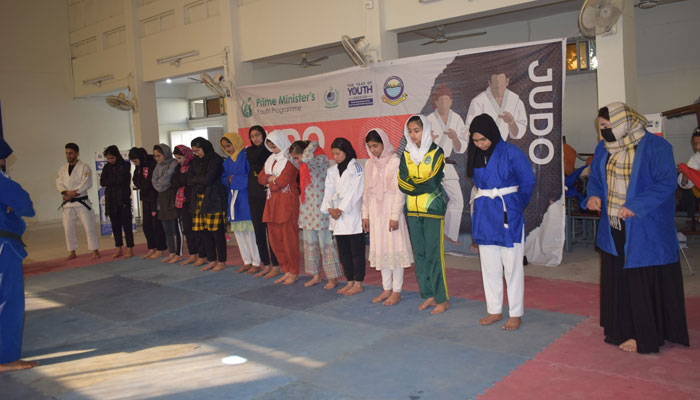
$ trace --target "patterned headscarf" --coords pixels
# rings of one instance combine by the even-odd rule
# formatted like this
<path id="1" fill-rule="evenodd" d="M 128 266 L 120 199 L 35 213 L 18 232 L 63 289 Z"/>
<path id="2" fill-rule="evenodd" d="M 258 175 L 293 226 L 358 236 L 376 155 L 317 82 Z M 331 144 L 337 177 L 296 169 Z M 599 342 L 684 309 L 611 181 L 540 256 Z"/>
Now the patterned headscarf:
<path id="1" fill-rule="evenodd" d="M 625 203 L 634 160 L 636 147 L 645 134 L 645 128 L 649 121 L 626 104 L 619 102 L 615 102 L 606 106 L 609 112 L 611 127 L 616 140 L 612 142 L 605 141 L 604 145 L 610 156 L 606 165 L 606 179 L 608 187 L 607 209 L 610 225 L 617 230 L 622 229 L 618 213 Z"/>
<path id="2" fill-rule="evenodd" d="M 190 162 L 194 159 L 194 155 L 190 148 L 184 145 L 177 145 L 175 148 L 174 154 L 179 155 L 184 157 L 184 161 L 180 168 L 180 173 L 185 174 L 189 171 Z M 175 208 L 182 208 L 186 200 L 185 192 L 186 186 L 181 186 L 177 191 L 175 199 Z"/>

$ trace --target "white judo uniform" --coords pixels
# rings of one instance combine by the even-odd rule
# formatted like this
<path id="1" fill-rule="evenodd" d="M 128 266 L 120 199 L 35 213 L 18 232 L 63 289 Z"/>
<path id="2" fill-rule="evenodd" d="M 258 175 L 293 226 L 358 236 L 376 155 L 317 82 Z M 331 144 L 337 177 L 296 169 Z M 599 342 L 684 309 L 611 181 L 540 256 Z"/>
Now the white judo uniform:
<path id="1" fill-rule="evenodd" d="M 459 177 L 455 166 L 450 162 L 449 157 L 453 154 L 460 154 L 465 152 L 468 144 L 466 127 L 460 116 L 451 110 L 449 110 L 446 124 L 442 119 L 436 109 L 435 111 L 427 116 L 434 136 L 437 137 L 432 141 L 443 149 L 446 164 L 444 170 L 444 178 L 442 183 L 449 199 L 447 206 L 444 223 L 444 232 L 447 237 L 453 241 L 457 241 L 459 237 L 459 231 L 461 222 L 464 203 Z M 454 149 L 453 142 L 445 132 L 452 128 L 456 133 L 460 146 L 459 151 Z"/>
<path id="2" fill-rule="evenodd" d="M 82 203 L 78 201 L 70 202 L 65 202 L 62 207 L 62 216 L 67 248 L 70 252 L 75 251 L 78 247 L 78 243 L 75 228 L 75 223 L 76 219 L 80 220 L 85 230 L 88 243 L 88 249 L 92 251 L 98 249 L 98 239 L 96 227 L 96 220 L 92 204 L 87 198 L 87 191 L 92 185 L 92 173 L 88 165 L 81 161 L 78 161 L 69 175 L 69 164 L 67 163 L 60 167 L 56 178 L 56 185 L 58 192 L 71 191 L 76 191 L 78 195 L 74 198 L 83 198 Z M 86 208 L 87 204 L 91 209 Z"/>
<path id="3" fill-rule="evenodd" d="M 321 206 L 321 213 L 328 214 L 328 208 L 337 208 L 343 211 L 339 219 L 330 218 L 329 229 L 336 235 L 349 235 L 362 233 L 362 200 L 364 184 L 364 179 L 363 170 L 357 159 L 352 159 L 348 164 L 346 170 L 341 177 L 337 164 L 329 168 L 326 176 L 324 197 Z"/>
<path id="4" fill-rule="evenodd" d="M 485 113 L 491 116 L 497 124 L 503 140 L 507 141 L 509 136 L 514 139 L 519 139 L 523 137 L 527 128 L 527 116 L 523 102 L 517 94 L 507 89 L 505 91 L 501 106 L 499 106 L 492 94 L 489 87 L 486 90 L 478 95 L 471 101 L 466 118 L 466 124 L 467 130 L 475 116 Z M 510 134 L 508 124 L 498 115 L 503 115 L 504 112 L 509 112 L 513 117 L 518 129 L 517 135 Z"/>

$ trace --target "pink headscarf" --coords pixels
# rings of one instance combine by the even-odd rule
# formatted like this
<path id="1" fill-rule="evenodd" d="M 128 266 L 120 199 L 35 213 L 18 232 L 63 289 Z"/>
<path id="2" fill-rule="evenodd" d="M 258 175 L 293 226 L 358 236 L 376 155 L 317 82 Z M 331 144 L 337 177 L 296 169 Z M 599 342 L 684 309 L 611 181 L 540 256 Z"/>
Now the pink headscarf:
<path id="1" fill-rule="evenodd" d="M 391 143 L 386 133 L 382 129 L 376 128 L 369 131 L 365 136 L 366 137 L 372 131 L 376 131 L 379 135 L 382 141 L 383 147 L 383 151 L 379 158 L 375 157 L 371 152 L 367 143 L 365 142 L 366 149 L 369 156 L 366 167 L 370 172 L 369 179 L 365 179 L 364 184 L 371 191 L 369 192 L 378 194 L 386 192 L 388 185 L 393 184 L 397 185 L 396 176 L 391 177 L 385 176 L 381 180 L 379 177 L 379 172 L 384 169 L 395 153 L 395 149 Z"/>

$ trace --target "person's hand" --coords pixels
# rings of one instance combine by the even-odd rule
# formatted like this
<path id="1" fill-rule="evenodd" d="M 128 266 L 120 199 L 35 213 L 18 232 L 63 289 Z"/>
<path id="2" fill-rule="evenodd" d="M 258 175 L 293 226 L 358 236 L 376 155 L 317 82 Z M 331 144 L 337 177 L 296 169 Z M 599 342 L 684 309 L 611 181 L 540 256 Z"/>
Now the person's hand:
<path id="1" fill-rule="evenodd" d="M 390 220 L 389 225 L 389 229 L 390 233 L 392 231 L 398 230 L 399 226 L 399 222 L 394 220 Z"/>
<path id="2" fill-rule="evenodd" d="M 66 195 L 70 198 L 76 197 L 78 193 L 76 193 L 78 192 L 74 190 L 72 191 L 68 191 L 67 190 Z"/>
<path id="3" fill-rule="evenodd" d="M 329 211 L 330 214 L 333 219 L 339 219 L 342 213 L 343 212 L 339 209 L 335 208 L 330 208 Z"/>
<path id="4" fill-rule="evenodd" d="M 624 219 L 630 218 L 635 216 L 634 212 L 623 206 L 618 213 L 618 217 Z"/>
<path id="5" fill-rule="evenodd" d="M 156 211 L 152 211 L 151 213 L 152 217 L 155 217 L 157 213 Z"/>
<path id="6" fill-rule="evenodd" d="M 63 194 L 62 197 L 63 201 L 67 201 L 71 199 L 71 197 L 66 193 L 67 194 Z"/>
<path id="7" fill-rule="evenodd" d="M 7 213 L 11 213 L 15 210 L 12 207 L 8 206 L 6 207 L 6 211 Z"/>
<path id="8" fill-rule="evenodd" d="M 229 175 L 228 181 L 229 185 L 230 185 L 232 181 L 233 175 L 231 175 L 230 177 Z"/>
<path id="9" fill-rule="evenodd" d="M 585 207 L 589 210 L 594 211 L 600 211 L 602 203 L 600 197 L 596 196 L 591 196 L 587 202 Z"/>
<path id="10" fill-rule="evenodd" d="M 688 184 L 688 177 L 683 173 L 681 173 L 682 178 L 681 180 L 681 184 L 684 186 Z"/>
<path id="11" fill-rule="evenodd" d="M 364 232 L 369 232 L 369 219 L 362 219 L 362 228 Z"/>
<path id="12" fill-rule="evenodd" d="M 457 138 L 457 134 L 454 130 L 450 128 L 444 133 L 452 140 L 453 140 Z"/>
<path id="13" fill-rule="evenodd" d="M 267 181 L 268 183 L 269 184 L 273 182 L 276 177 L 274 176 L 269 176 Z"/>
<path id="14" fill-rule="evenodd" d="M 498 117 L 502 119 L 508 124 L 510 124 L 514 122 L 514 118 L 511 113 L 510 113 L 506 111 L 502 114 L 498 115 Z"/>

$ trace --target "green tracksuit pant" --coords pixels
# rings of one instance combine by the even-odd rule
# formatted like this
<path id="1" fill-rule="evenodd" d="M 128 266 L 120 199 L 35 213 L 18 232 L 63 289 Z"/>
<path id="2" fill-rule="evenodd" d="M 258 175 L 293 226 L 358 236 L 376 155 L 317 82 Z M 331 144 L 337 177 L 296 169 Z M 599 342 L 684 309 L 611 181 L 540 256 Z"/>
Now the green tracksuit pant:
<path id="1" fill-rule="evenodd" d="M 411 216 L 408 214 L 407 220 L 414 257 L 415 265 L 415 272 L 419 287 L 421 297 L 425 299 L 433 297 L 436 303 L 443 303 L 449 299 L 445 277 L 444 248 L 444 217 Z"/>

